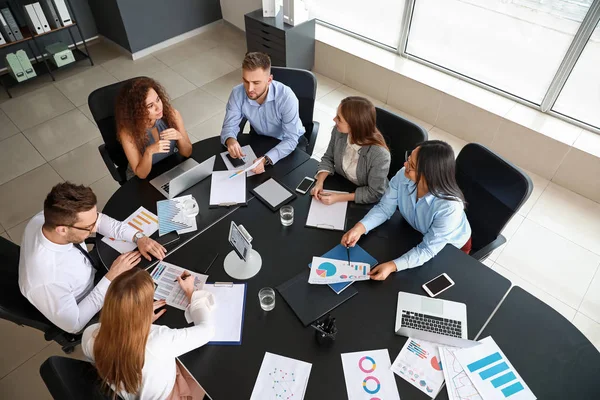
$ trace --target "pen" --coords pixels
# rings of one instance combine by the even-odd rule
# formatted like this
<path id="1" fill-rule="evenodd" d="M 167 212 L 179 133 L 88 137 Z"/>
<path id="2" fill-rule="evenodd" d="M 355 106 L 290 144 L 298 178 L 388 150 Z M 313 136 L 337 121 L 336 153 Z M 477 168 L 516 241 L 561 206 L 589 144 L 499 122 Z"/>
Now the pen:
<path id="1" fill-rule="evenodd" d="M 346 247 L 347 251 L 348 263 L 349 267 L 351 265 L 350 256 L 350 247 Z"/>
<path id="2" fill-rule="evenodd" d="M 211 267 L 214 263 L 219 255 L 219 253 L 217 253 L 207 268 L 204 273 L 206 274 Z"/>
<path id="3" fill-rule="evenodd" d="M 314 328 L 316 330 L 320 332 L 325 335 L 327 335 L 327 332 L 326 332 L 322 329 L 315 325 L 311 324 L 310 326 Z"/>
<path id="4" fill-rule="evenodd" d="M 260 162 L 264 159 L 264 157 L 260 157 L 260 158 L 256 160 L 257 161 L 247 168 L 243 170 L 235 172 L 235 173 L 228 177 L 230 179 L 238 175 L 249 171 L 257 167 Z"/>
<path id="5" fill-rule="evenodd" d="M 181 279 L 184 280 L 188 277 L 192 275 L 191 274 L 185 271 L 184 271 L 181 276 Z M 176 280 L 173 281 L 176 282 L 177 282 L 177 278 Z"/>

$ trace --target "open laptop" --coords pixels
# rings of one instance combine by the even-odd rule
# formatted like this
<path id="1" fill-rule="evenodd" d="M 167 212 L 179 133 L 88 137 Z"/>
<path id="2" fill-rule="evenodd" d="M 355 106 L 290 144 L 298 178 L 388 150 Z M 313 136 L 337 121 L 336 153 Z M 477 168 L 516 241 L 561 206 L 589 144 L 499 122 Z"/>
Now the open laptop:
<path id="1" fill-rule="evenodd" d="M 212 156 L 203 162 L 199 164 L 194 160 L 190 158 L 172 169 L 149 181 L 161 194 L 170 199 L 176 196 L 212 174 L 216 156 Z"/>
<path id="2" fill-rule="evenodd" d="M 402 292 L 398 292 L 398 297 L 395 330 L 397 335 L 410 337 L 457 347 L 470 347 L 478 343 L 468 340 L 466 304 Z"/>

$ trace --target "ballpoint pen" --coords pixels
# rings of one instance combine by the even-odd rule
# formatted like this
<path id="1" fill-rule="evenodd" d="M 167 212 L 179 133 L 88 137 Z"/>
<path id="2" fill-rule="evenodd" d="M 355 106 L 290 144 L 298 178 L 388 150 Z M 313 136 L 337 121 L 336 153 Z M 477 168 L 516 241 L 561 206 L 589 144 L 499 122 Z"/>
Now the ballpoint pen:
<path id="1" fill-rule="evenodd" d="M 257 161 L 247 168 L 243 170 L 235 172 L 235 173 L 228 177 L 230 179 L 238 175 L 249 171 L 257 167 L 259 164 L 264 158 L 265 157 L 260 157 L 260 158 L 256 160 Z"/>
<path id="2" fill-rule="evenodd" d="M 346 249 L 347 249 L 348 263 L 349 267 L 351 265 L 350 258 L 350 247 L 347 246 Z"/>

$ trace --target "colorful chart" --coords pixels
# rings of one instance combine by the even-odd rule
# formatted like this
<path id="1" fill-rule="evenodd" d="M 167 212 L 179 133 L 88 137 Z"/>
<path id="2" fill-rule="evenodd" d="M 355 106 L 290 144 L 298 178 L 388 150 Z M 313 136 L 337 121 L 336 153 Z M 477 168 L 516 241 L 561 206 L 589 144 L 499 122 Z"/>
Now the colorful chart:
<path id="1" fill-rule="evenodd" d="M 409 351 L 413 353 L 417 356 L 422 359 L 427 359 L 428 357 L 428 352 L 421 348 L 421 346 L 417 343 L 415 341 L 411 340 L 407 348 L 408 350 Z"/>
<path id="2" fill-rule="evenodd" d="M 333 264 L 329 262 L 327 262 L 320 264 L 317 268 L 316 272 L 319 276 L 324 277 L 328 277 L 332 276 L 336 274 L 337 269 L 334 264 Z"/>
<path id="3" fill-rule="evenodd" d="M 442 367 L 441 363 L 438 359 L 438 358 L 434 356 L 431 360 L 431 365 L 434 369 L 438 371 L 442 371 Z"/>
<path id="4" fill-rule="evenodd" d="M 273 393 L 276 399 L 282 399 L 289 400 L 293 398 L 294 394 L 292 390 L 292 386 L 296 380 L 295 375 L 293 372 L 288 373 L 283 371 L 282 369 L 274 368 L 273 372 L 269 373 L 269 376 L 272 380 L 272 385 Z"/>

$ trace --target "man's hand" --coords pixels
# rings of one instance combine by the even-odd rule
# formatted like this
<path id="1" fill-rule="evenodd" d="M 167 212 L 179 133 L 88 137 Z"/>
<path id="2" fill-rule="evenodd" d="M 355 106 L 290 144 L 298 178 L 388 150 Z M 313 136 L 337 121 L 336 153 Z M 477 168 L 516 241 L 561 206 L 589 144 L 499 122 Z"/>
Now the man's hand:
<path id="1" fill-rule="evenodd" d="M 137 240 L 138 251 L 149 261 L 152 261 L 151 255 L 160 260 L 164 259 L 166 253 L 166 249 L 161 245 L 154 240 L 146 236 L 145 236 Z"/>
<path id="2" fill-rule="evenodd" d="M 228 138 L 225 143 L 226 146 L 230 156 L 233 158 L 237 158 L 242 159 L 245 155 L 242 151 L 241 147 L 239 143 L 236 139 L 232 138 Z"/>
<path id="3" fill-rule="evenodd" d="M 256 174 L 260 174 L 265 172 L 265 164 L 266 160 L 263 156 L 262 158 L 262 162 L 259 163 L 252 171 L 252 172 Z M 254 163 L 259 159 L 257 159 L 252 162 Z"/>
<path id="4" fill-rule="evenodd" d="M 153 305 L 153 310 L 152 323 L 153 323 L 161 316 L 166 312 L 166 308 L 162 310 L 157 313 L 156 312 L 157 309 L 166 305 L 166 300 L 162 299 L 164 300 L 159 300 L 154 302 Z"/>
<path id="5" fill-rule="evenodd" d="M 344 234 L 341 240 L 341 244 L 346 247 L 354 247 L 361 236 L 366 232 L 366 228 L 362 223 L 358 222 L 354 227 Z"/>
<path id="6" fill-rule="evenodd" d="M 375 280 L 384 280 L 392 273 L 397 271 L 396 264 L 392 261 L 390 261 L 379 265 L 372 269 L 369 273 L 370 279 Z"/>
<path id="7" fill-rule="evenodd" d="M 137 251 L 132 251 L 121 255 L 114 261 L 109 270 L 106 274 L 105 277 L 111 281 L 112 281 L 118 276 L 122 273 L 130 269 L 136 265 L 141 261 L 141 254 Z"/>

